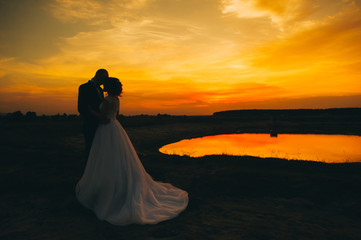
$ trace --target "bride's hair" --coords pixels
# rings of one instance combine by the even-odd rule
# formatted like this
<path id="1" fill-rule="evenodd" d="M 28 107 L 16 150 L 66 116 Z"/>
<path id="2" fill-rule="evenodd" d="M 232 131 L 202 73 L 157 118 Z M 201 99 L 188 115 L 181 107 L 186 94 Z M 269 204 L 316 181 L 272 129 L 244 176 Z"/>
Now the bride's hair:
<path id="1" fill-rule="evenodd" d="M 106 91 L 109 95 L 116 96 L 120 96 L 120 95 L 122 92 L 122 85 L 118 78 L 108 77 L 110 78 L 105 79 L 103 85 L 104 83 L 104 91 Z"/>

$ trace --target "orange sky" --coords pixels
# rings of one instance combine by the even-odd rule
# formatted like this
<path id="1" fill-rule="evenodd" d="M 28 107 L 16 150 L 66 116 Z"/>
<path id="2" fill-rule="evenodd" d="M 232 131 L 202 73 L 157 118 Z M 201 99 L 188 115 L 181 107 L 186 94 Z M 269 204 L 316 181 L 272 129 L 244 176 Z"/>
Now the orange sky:
<path id="1" fill-rule="evenodd" d="M 341 0 L 180 0 L 131 0 L 127 1 L 113 0 L 1 0 L 0 5 L 0 113 L 17 111 L 35 111 L 39 114 L 76 113 L 77 87 L 92 77 L 98 68 L 106 68 L 112 77 L 117 77 L 123 82 L 124 92 L 121 102 L 121 113 L 128 115 L 165 113 L 172 114 L 211 114 L 216 111 L 255 108 L 306 108 L 361 107 L 361 1 Z"/>

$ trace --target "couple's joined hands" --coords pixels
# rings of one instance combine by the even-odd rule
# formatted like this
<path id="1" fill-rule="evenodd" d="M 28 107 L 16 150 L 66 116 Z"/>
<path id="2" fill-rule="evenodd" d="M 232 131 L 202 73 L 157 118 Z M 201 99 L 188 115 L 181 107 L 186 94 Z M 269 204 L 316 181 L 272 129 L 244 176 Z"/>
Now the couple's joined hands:
<path id="1" fill-rule="evenodd" d="M 110 123 L 110 119 L 108 118 L 107 118 L 99 112 L 93 110 L 90 105 L 88 105 L 88 109 L 92 114 L 98 118 L 101 124 L 106 124 Z"/>

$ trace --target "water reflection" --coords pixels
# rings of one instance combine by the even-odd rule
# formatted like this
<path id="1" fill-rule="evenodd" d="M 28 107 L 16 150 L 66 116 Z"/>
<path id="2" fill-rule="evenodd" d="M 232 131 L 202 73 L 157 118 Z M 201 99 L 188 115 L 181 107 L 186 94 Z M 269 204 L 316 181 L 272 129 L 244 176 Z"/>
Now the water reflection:
<path id="1" fill-rule="evenodd" d="M 270 134 L 224 134 L 222 135 L 208 136 L 204 137 L 184 140 L 171 144 L 162 147 L 159 151 L 166 154 L 187 155 L 193 157 L 198 157 L 216 154 L 236 155 L 240 156 L 245 155 L 261 157 L 265 158 L 269 157 L 290 159 L 299 160 L 310 160 L 330 163 L 351 162 L 361 162 L 361 153 L 360 149 L 361 143 L 361 137 L 357 136 L 337 135 L 299 134 L 280 134 L 276 137 L 271 137 Z"/>

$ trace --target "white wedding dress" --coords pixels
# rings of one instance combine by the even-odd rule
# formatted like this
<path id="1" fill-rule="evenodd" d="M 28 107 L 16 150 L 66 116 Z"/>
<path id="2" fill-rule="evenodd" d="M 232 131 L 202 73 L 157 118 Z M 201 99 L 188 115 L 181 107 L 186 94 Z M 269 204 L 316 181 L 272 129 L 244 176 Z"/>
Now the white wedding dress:
<path id="1" fill-rule="evenodd" d="M 81 204 L 94 211 L 96 215 L 99 219 L 104 220 L 116 225 L 125 225 L 134 223 L 141 224 L 153 224 L 176 217 L 181 212 L 187 207 L 188 201 L 188 193 L 171 185 L 171 184 L 154 181 L 151 176 L 147 173 L 139 159 L 135 150 L 124 129 L 116 119 L 119 106 L 118 98 L 107 96 L 104 100 L 109 102 L 110 108 L 106 116 L 111 120 L 108 124 L 100 124 L 96 132 L 84 174 L 76 186 L 76 195 Z"/>

